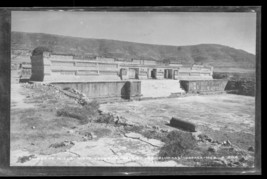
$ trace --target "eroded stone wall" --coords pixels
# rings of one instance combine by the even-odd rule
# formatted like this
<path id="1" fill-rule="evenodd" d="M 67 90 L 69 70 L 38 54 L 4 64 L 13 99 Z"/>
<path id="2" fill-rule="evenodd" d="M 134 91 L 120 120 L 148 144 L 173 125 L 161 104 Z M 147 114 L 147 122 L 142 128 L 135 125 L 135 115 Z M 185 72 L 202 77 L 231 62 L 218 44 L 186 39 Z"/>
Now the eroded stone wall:
<path id="1" fill-rule="evenodd" d="M 193 93 L 210 92 L 221 92 L 225 91 L 225 88 L 228 81 L 223 79 L 216 79 L 212 80 L 181 80 L 180 82 L 183 89 L 188 93 Z"/>
<path id="2" fill-rule="evenodd" d="M 62 55 L 52 55 L 48 53 L 44 53 L 41 55 L 37 55 L 31 56 L 32 72 L 31 81 L 56 82 L 54 81 L 83 81 L 116 80 L 120 80 L 119 71 L 119 65 L 115 63 L 107 62 L 93 61 L 89 61 L 73 59 L 73 57 L 66 56 Z"/>
<path id="3" fill-rule="evenodd" d="M 202 79 L 204 80 L 213 79 L 212 74 L 213 76 L 213 67 L 207 66 L 194 65 L 192 66 L 187 66 L 189 67 L 183 66 L 179 67 L 178 72 L 177 79 L 183 80 L 187 80 L 192 79 L 192 80 L 197 79 Z"/>
<path id="4" fill-rule="evenodd" d="M 68 88 L 70 88 L 78 90 L 83 93 L 90 99 L 109 98 L 114 99 L 135 99 L 140 98 L 141 94 L 141 82 L 139 81 L 98 81 L 92 82 L 94 81 L 90 82 L 52 82 L 53 85 L 59 87 L 63 89 Z"/>
<path id="5" fill-rule="evenodd" d="M 99 57 L 94 60 L 85 60 L 74 58 L 74 56 L 70 55 L 52 54 L 48 52 L 44 52 L 41 54 L 31 56 L 32 72 L 31 81 L 42 81 L 46 82 L 59 81 L 91 81 L 116 80 L 139 79 L 148 79 L 152 78 L 159 79 L 175 79 L 179 80 L 200 79 L 206 80 L 208 79 L 212 79 L 213 67 L 201 66 L 202 65 L 184 66 L 178 66 L 176 67 L 167 65 L 163 66 L 143 64 L 133 65 L 138 61 L 140 64 L 140 61 L 147 62 L 143 60 L 132 59 L 131 64 L 122 62 L 115 62 L 113 58 L 101 58 Z M 157 61 L 146 61 L 153 63 Z M 134 68 L 135 72 L 132 72 Z"/>

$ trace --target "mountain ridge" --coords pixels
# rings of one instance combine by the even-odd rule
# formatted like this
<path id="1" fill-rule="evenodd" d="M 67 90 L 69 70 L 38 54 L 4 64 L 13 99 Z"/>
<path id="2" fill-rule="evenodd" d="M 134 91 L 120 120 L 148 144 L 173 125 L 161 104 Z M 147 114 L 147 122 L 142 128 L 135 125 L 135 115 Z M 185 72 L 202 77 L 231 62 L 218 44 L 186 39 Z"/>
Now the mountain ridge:
<path id="1" fill-rule="evenodd" d="M 40 33 L 34 33 L 11 31 L 11 50 L 17 50 L 22 49 L 27 51 L 31 51 L 38 46 L 44 46 L 49 48 L 53 53 L 63 53 L 84 56 L 99 56 L 116 58 L 137 59 L 151 59 L 159 61 L 167 60 L 173 62 L 188 64 L 198 64 L 211 65 L 217 67 L 227 67 L 250 68 L 255 68 L 255 55 L 241 49 L 237 49 L 227 46 L 219 44 L 207 44 L 207 43 L 192 45 L 180 46 L 140 43 L 117 40 L 97 39 L 90 38 L 74 37 L 59 35 Z"/>

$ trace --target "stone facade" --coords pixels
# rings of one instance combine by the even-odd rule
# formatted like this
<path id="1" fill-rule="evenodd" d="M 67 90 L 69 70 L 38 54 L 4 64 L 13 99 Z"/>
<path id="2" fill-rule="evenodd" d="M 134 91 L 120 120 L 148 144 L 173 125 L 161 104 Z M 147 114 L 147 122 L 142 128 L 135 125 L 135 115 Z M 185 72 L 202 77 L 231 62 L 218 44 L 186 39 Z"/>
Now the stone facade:
<path id="1" fill-rule="evenodd" d="M 213 67 L 196 65 L 191 66 L 179 64 L 164 63 L 151 60 L 136 59 L 121 61 L 111 58 L 97 57 L 93 59 L 81 59 L 71 55 L 63 54 L 53 54 L 50 52 L 43 51 L 43 52 L 35 54 L 31 56 L 31 74 L 30 81 L 35 82 L 46 82 L 55 84 L 63 88 L 68 87 L 76 89 L 84 93 L 90 98 L 99 98 L 103 99 L 108 98 L 121 99 L 140 99 L 143 94 L 149 97 L 153 87 L 155 95 L 153 93 L 152 97 L 160 95 L 163 96 L 170 96 L 177 93 L 181 94 L 185 91 L 189 93 L 192 93 L 224 91 L 227 81 L 223 80 L 213 80 Z M 141 92 L 141 84 L 148 92 Z"/>
<path id="2" fill-rule="evenodd" d="M 44 54 L 31 56 L 32 72 L 30 81 L 42 81 L 46 82 L 61 81 L 86 81 L 109 80 L 120 80 L 119 71 L 119 65 L 115 63 L 109 62 L 96 61 L 77 60 L 72 57 L 64 55 L 57 55 L 51 54 L 47 52 L 42 53 Z"/>
<path id="3" fill-rule="evenodd" d="M 113 58 L 96 57 L 94 60 L 90 59 L 90 60 L 75 58 L 74 56 L 65 54 L 53 54 L 49 52 L 44 52 L 41 54 L 31 56 L 32 73 L 30 81 L 42 81 L 46 82 L 57 81 L 84 81 L 119 80 L 129 80 L 138 79 L 142 80 L 149 79 L 172 79 L 177 80 L 212 79 L 213 67 L 196 65 L 190 66 L 185 66 L 181 64 L 161 63 L 151 60 L 133 59 L 130 61 L 118 61 Z"/>

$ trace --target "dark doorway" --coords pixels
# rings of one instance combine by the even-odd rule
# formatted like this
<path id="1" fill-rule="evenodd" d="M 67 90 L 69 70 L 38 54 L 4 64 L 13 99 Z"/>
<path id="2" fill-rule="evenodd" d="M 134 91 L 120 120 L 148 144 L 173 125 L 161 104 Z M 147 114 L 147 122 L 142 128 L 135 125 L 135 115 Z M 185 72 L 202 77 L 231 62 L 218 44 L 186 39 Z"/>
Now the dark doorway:
<path id="1" fill-rule="evenodd" d="M 157 71 L 158 70 L 154 69 L 151 71 L 151 77 L 154 79 L 156 79 L 156 75 Z"/>
<path id="2" fill-rule="evenodd" d="M 172 69 L 165 69 L 164 72 L 164 78 L 167 79 L 172 79 Z"/>
<path id="3" fill-rule="evenodd" d="M 168 78 L 171 79 L 173 78 L 173 72 L 172 74 L 173 70 L 171 69 L 169 69 L 168 72 Z"/>

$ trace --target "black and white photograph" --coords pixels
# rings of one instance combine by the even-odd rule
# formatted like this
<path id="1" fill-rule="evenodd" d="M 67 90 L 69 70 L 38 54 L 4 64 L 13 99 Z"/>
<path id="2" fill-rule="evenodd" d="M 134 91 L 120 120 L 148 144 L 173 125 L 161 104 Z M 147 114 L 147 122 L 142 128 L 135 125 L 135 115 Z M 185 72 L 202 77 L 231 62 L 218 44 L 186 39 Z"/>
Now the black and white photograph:
<path id="1" fill-rule="evenodd" d="M 146 167 L 160 167 L 247 168 L 255 168 L 256 53 L 257 16 L 255 11 L 245 12 L 217 12 L 109 11 L 60 11 L 52 10 L 11 10 L 11 48 L 10 135 L 10 166 L 31 167 Z"/>

